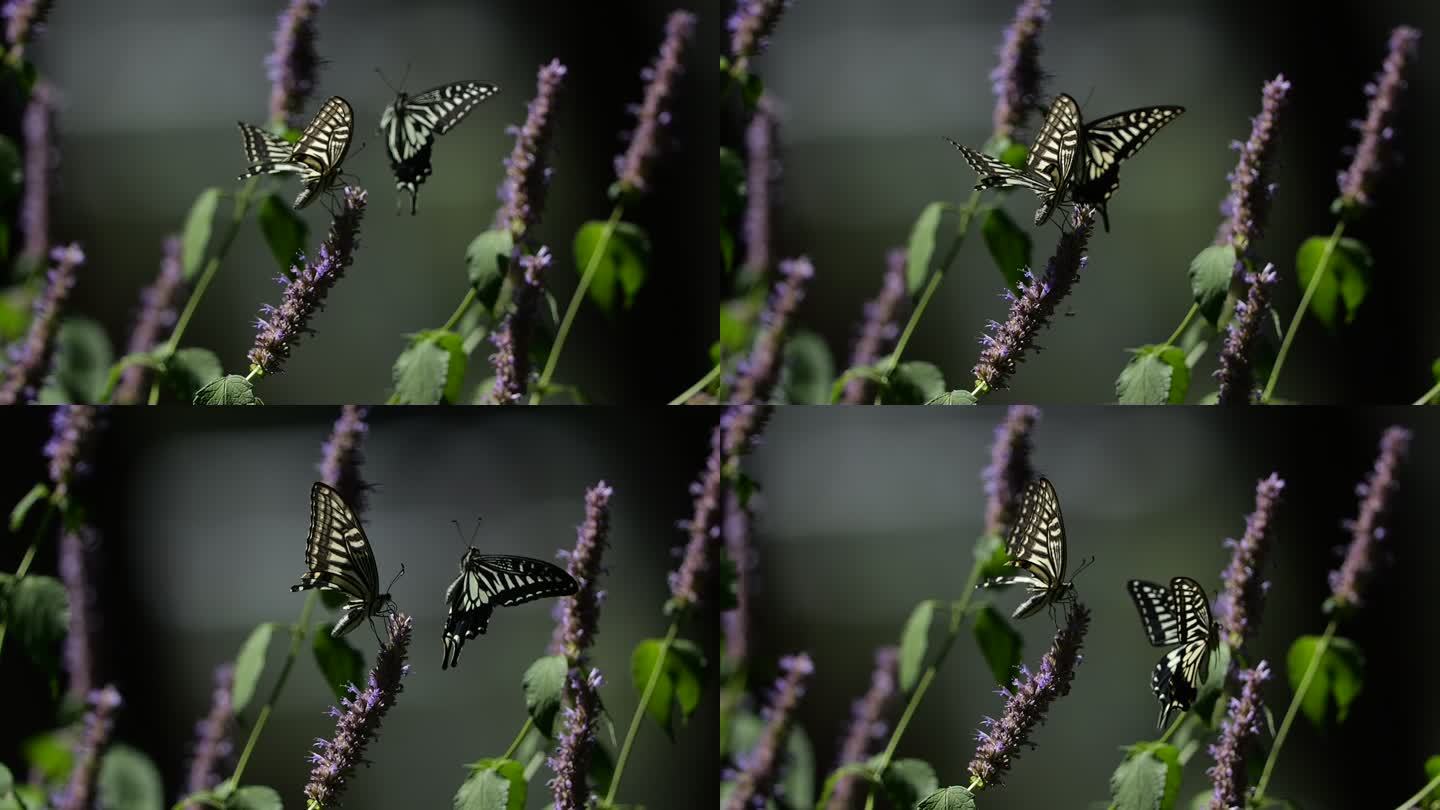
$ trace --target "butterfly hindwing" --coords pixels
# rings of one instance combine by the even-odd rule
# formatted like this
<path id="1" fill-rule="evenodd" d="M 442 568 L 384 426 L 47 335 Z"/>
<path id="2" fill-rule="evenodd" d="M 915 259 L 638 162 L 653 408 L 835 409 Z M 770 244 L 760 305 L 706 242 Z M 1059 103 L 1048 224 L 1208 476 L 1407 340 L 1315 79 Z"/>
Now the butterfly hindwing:
<path id="1" fill-rule="evenodd" d="M 1067 557 L 1065 530 L 1057 494 L 1049 479 L 1040 478 L 1028 483 L 1020 496 L 1017 516 L 1010 528 L 1005 545 L 1010 564 L 1022 572 L 1016 575 L 988 578 L 982 585 L 988 587 L 1013 584 L 1025 584 L 1029 595 L 1011 616 L 1016 619 L 1025 618 L 1039 611 L 1043 606 L 1061 601 L 1071 589 L 1071 583 L 1065 580 Z"/>
<path id="2" fill-rule="evenodd" d="M 1051 189 L 1042 178 L 1030 174 L 1024 169 L 1017 169 L 998 159 L 960 144 L 951 139 L 946 138 L 965 158 L 967 162 L 980 178 L 975 190 L 995 188 L 1024 187 L 1042 194 Z"/>
<path id="3" fill-rule="evenodd" d="M 412 96 L 401 94 L 383 111 L 380 124 L 398 191 L 408 192 L 411 197 L 411 214 L 415 213 L 419 186 L 432 173 L 431 152 L 435 136 L 445 134 L 465 117 L 475 106 L 496 94 L 499 89 L 493 85 L 472 81 L 463 81 L 435 87 Z"/>
<path id="4" fill-rule="evenodd" d="M 339 591 L 350 597 L 342 609 L 342 614 L 331 634 L 338 637 L 348 632 L 369 616 L 380 613 L 389 599 L 388 594 L 380 594 L 376 562 L 368 538 L 353 511 L 338 492 L 322 482 L 312 484 L 310 504 L 310 525 L 306 543 L 306 572 L 299 583 L 291 588 L 292 592 L 313 588 Z"/>
<path id="5" fill-rule="evenodd" d="M 281 138 L 254 126 L 241 122 L 236 122 L 241 132 L 246 158 L 253 165 L 238 179 L 242 179 L 261 174 L 299 171 L 298 167 L 290 163 L 293 145 Z"/>
<path id="6" fill-rule="evenodd" d="M 456 665 L 464 642 L 486 632 L 489 620 L 495 606 L 512 606 L 542 598 L 575 594 L 579 584 L 565 571 L 552 563 L 527 557 L 480 554 L 477 549 L 470 548 L 462 559 L 460 574 L 446 590 L 447 621 L 442 638 L 444 651 L 442 670 Z"/>

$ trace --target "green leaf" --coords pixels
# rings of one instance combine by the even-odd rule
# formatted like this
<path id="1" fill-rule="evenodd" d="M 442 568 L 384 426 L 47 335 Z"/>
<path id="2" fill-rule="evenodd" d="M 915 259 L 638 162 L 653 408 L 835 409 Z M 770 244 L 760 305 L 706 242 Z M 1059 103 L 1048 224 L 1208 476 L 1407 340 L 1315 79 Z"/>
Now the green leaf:
<path id="1" fill-rule="evenodd" d="M 50 495 L 49 487 L 44 482 L 36 484 L 20 499 L 12 510 L 9 521 L 9 527 L 12 534 L 17 533 L 20 529 L 31 508 L 36 504 Z"/>
<path id="2" fill-rule="evenodd" d="M 1228 293 L 1237 262 L 1236 253 L 1233 245 L 1228 244 L 1221 246 L 1211 246 L 1204 249 L 1192 259 L 1189 268 L 1189 277 L 1193 297 L 1201 313 L 1210 324 L 1216 325 Z"/>
<path id="3" fill-rule="evenodd" d="M 976 804 L 973 794 L 965 788 L 957 786 L 950 786 L 935 792 L 926 797 L 916 805 L 916 810 L 975 810 Z"/>
<path id="4" fill-rule="evenodd" d="M 1208 667 L 1190 710 L 1201 718 L 1212 728 L 1218 727 L 1218 721 L 1210 722 L 1215 717 L 1222 718 L 1227 715 L 1228 702 L 1225 698 L 1225 690 L 1233 652 L 1227 643 L 1219 643 L 1211 655 L 1208 663 Z"/>
<path id="5" fill-rule="evenodd" d="M 522 763 L 513 759 L 482 759 L 471 766 L 472 772 L 456 793 L 453 802 L 453 810 L 524 810 L 527 794 L 527 784 Z"/>
<path id="6" fill-rule="evenodd" d="M 66 780 L 73 766 L 76 739 L 72 729 L 63 729 L 37 735 L 26 739 L 21 747 L 25 761 L 32 770 L 39 772 L 47 783 L 56 783 Z"/>
<path id="7" fill-rule="evenodd" d="M 998 158 L 1012 168 L 1023 169 L 1028 155 L 1028 147 L 1022 143 L 1012 142 L 1007 139 L 997 145 Z"/>
<path id="8" fill-rule="evenodd" d="M 675 640 L 672 644 L 659 671 L 654 689 L 646 709 L 648 714 L 673 738 L 673 707 L 679 705 L 682 722 L 687 720 L 699 705 L 705 660 L 698 646 L 689 641 Z M 652 675 L 660 664 L 660 653 L 663 641 L 659 639 L 646 639 L 639 643 L 633 651 L 631 665 L 632 683 L 638 695 L 642 694 Z"/>
<path id="9" fill-rule="evenodd" d="M 63 584 L 54 577 L 30 575 L 17 582 L 11 574 L 0 574 L 0 594 L 5 594 L 3 618 L 36 666 L 49 675 L 57 671 L 60 645 L 68 629 L 68 598 Z"/>
<path id="10" fill-rule="evenodd" d="M 493 312 L 508 269 L 510 258 L 514 250 L 513 239 L 508 229 L 483 231 L 468 245 L 465 256 L 469 281 L 476 290 L 479 302 L 487 310 Z"/>
<path id="11" fill-rule="evenodd" d="M 108 810 L 161 810 L 165 807 L 163 782 L 158 769 L 148 756 L 138 750 L 123 744 L 114 744 L 106 751 L 101 760 L 97 784 L 97 805 Z"/>
<path id="12" fill-rule="evenodd" d="M 217 356 L 208 349 L 191 347 L 178 350 L 165 362 L 163 377 L 169 385 L 187 401 L 193 400 L 206 383 L 223 377 L 223 368 Z"/>
<path id="13" fill-rule="evenodd" d="M 816 810 L 821 810 L 829 806 L 831 798 L 841 779 L 852 776 L 869 783 L 878 783 L 871 767 L 868 763 L 852 763 L 840 767 L 830 773 L 825 781 L 820 796 L 815 805 Z"/>
<path id="14" fill-rule="evenodd" d="M 606 314 L 614 314 L 617 291 L 621 297 L 621 306 L 628 310 L 633 304 L 636 295 L 644 283 L 648 270 L 650 244 L 648 236 L 643 229 L 630 223 L 618 222 L 615 227 L 599 258 L 589 289 L 589 295 Z M 577 230 L 574 242 L 574 251 L 577 272 L 583 275 L 600 244 L 608 223 L 600 221 L 589 221 Z"/>
<path id="15" fill-rule="evenodd" d="M 882 785 L 893 806 L 897 808 L 910 808 L 939 789 L 938 779 L 932 766 L 923 760 L 915 759 L 893 760 L 881 774 Z"/>
<path id="16" fill-rule="evenodd" d="M 990 605 L 985 605 L 976 613 L 973 626 L 974 637 L 998 685 L 1009 686 L 1014 668 L 1020 664 L 1022 636 L 1010 626 L 1002 614 Z"/>
<path id="17" fill-rule="evenodd" d="M 467 359 L 463 350 L 462 339 L 458 334 L 444 330 L 428 330 L 411 336 L 410 346 L 397 359 L 393 372 L 395 390 L 390 404 L 434 405 L 439 403 L 456 404 L 459 400 Z"/>
<path id="18" fill-rule="evenodd" d="M 0 764 L 0 796 L 4 796 L 11 793 L 14 788 L 14 781 L 11 772 L 2 764 Z"/>
<path id="19" fill-rule="evenodd" d="M 1337 637 L 1332 639 L 1320 660 L 1301 705 L 1303 711 L 1313 724 L 1323 729 L 1328 718 L 1333 718 L 1336 723 L 1343 723 L 1348 715 L 1349 708 L 1363 688 L 1364 657 L 1357 645 L 1347 639 Z M 1292 690 L 1296 690 L 1318 647 L 1320 636 L 1306 635 L 1299 638 L 1292 644 L 1287 656 L 1288 675 Z"/>
<path id="20" fill-rule="evenodd" d="M 308 226 L 292 208 L 275 193 L 264 198 L 258 207 L 257 220 L 265 240 L 281 270 L 289 270 L 295 263 L 306 241 Z"/>
<path id="21" fill-rule="evenodd" d="M 1356 312 L 1368 293 L 1369 277 L 1373 262 L 1370 252 L 1364 244 L 1352 238 L 1343 238 L 1336 244 L 1324 273 L 1310 302 L 1310 309 L 1326 328 L 1333 330 L 1342 314 L 1346 324 L 1352 322 Z M 1329 237 L 1311 237 L 1302 244 L 1297 253 L 1297 280 L 1302 290 L 1307 287 L 1317 270 L 1326 245 L 1329 241 Z"/>
<path id="22" fill-rule="evenodd" d="M 264 669 L 268 649 L 273 633 L 273 624 L 263 623 L 254 628 L 240 648 L 235 661 L 232 689 L 232 699 L 233 713 L 237 715 L 241 714 L 254 696 L 258 681 Z"/>
<path id="23" fill-rule="evenodd" d="M 1440 755 L 1428 757 L 1425 763 L 1424 770 L 1427 781 L 1433 780 L 1440 776 Z M 1427 801 L 1440 801 L 1440 786 L 1429 792 L 1424 799 Z"/>
<path id="24" fill-rule="evenodd" d="M 1146 345 L 1132 351 L 1134 356 L 1118 378 L 1116 386 L 1117 397 L 1120 404 L 1145 405 L 1182 404 L 1188 389 L 1190 374 L 1183 350 L 1174 346 Z"/>
<path id="25" fill-rule="evenodd" d="M 944 202 L 932 202 L 924 208 L 912 227 L 907 245 L 906 270 L 907 293 L 913 297 L 925 284 L 929 275 L 931 262 L 935 248 L 936 234 L 942 214 L 949 205 Z"/>
<path id="26" fill-rule="evenodd" d="M 246 786 L 240 788 L 224 800 L 224 810 L 283 810 L 283 803 L 281 797 L 277 791 L 267 786 Z"/>
<path id="27" fill-rule="evenodd" d="M 1181 777 L 1178 749 L 1171 744 L 1149 743 L 1132 748 L 1130 754 L 1115 771 L 1110 781 L 1114 810 L 1171 810 L 1176 806 Z"/>
<path id="28" fill-rule="evenodd" d="M 989 210 L 982 223 L 982 234 L 988 250 L 1005 280 L 1007 287 L 1016 288 L 1030 264 L 1032 251 L 1032 241 L 1028 234 L 1017 225 L 1003 209 L 997 207 Z"/>
<path id="29" fill-rule="evenodd" d="M 935 605 L 934 600 L 926 600 L 916 605 L 906 622 L 902 631 L 900 647 L 899 673 L 901 690 L 907 693 L 913 688 L 918 680 L 928 647 L 930 627 L 934 617 Z"/>
<path id="30" fill-rule="evenodd" d="M 979 400 L 969 391 L 962 389 L 958 389 L 944 393 L 937 397 L 926 402 L 927 405 L 959 406 L 972 405 L 977 405 Z"/>
<path id="31" fill-rule="evenodd" d="M 63 321 L 57 334 L 54 358 L 52 362 L 53 374 L 41 396 L 41 403 L 97 402 L 102 396 L 114 358 L 108 335 L 98 322 L 85 317 L 70 317 Z"/>
<path id="32" fill-rule="evenodd" d="M 37 288 L 34 284 L 21 284 L 0 291 L 0 342 L 13 342 L 25 335 L 32 319 L 33 303 Z"/>
<path id="33" fill-rule="evenodd" d="M 539 658 L 528 668 L 521 681 L 527 709 L 537 728 L 548 738 L 554 738 L 556 720 L 561 704 L 568 667 L 567 659 L 562 655 L 552 655 Z"/>
<path id="34" fill-rule="evenodd" d="M 824 404 L 828 402 L 832 380 L 835 376 L 834 362 L 827 344 L 819 335 L 807 330 L 795 330 L 785 344 L 782 377 L 783 389 L 786 402 L 793 404 Z"/>
<path id="35" fill-rule="evenodd" d="M 722 223 L 730 222 L 744 210 L 747 178 L 747 169 L 744 161 L 735 150 L 723 146 L 719 148 L 720 214 Z"/>
<path id="36" fill-rule="evenodd" d="M 889 388 L 882 394 L 882 403 L 887 404 L 904 404 L 909 405 L 926 404 L 943 396 L 948 393 L 941 371 L 931 363 L 923 361 L 911 361 L 899 365 L 891 375 Z"/>
<path id="37" fill-rule="evenodd" d="M 232 374 L 211 381 L 200 388 L 195 395 L 194 404 L 201 405 L 259 405 L 264 403 L 253 393 L 253 385 L 242 376 Z"/>
<path id="38" fill-rule="evenodd" d="M 1004 542 L 998 535 L 984 535 L 977 539 L 973 552 L 974 559 L 983 562 L 980 574 L 980 581 L 1013 573 L 1011 561 L 1006 551 Z"/>
<path id="39" fill-rule="evenodd" d="M 815 791 L 815 756 L 812 744 L 808 735 L 799 724 L 792 726 L 785 745 L 786 754 L 785 758 L 786 766 L 781 785 L 787 806 L 797 810 L 814 805 Z"/>
<path id="40" fill-rule="evenodd" d="M 200 271 L 212 230 L 212 224 L 221 194 L 221 188 L 211 187 L 202 191 L 193 203 L 186 220 L 182 234 L 182 259 L 183 276 L 186 282 L 193 282 Z"/>
<path id="41" fill-rule="evenodd" d="M 317 666 L 338 699 L 348 698 L 347 684 L 360 684 L 365 669 L 365 660 L 363 654 L 349 642 L 343 638 L 335 638 L 330 633 L 328 623 L 319 623 L 312 633 L 312 649 Z"/>

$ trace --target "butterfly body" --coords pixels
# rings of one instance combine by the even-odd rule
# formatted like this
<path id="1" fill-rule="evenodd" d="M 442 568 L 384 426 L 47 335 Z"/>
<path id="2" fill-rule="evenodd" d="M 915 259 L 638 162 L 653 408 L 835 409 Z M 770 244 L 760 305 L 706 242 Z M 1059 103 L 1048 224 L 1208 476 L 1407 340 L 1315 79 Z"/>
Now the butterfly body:
<path id="1" fill-rule="evenodd" d="M 306 571 L 299 584 L 292 586 L 292 592 L 315 588 L 339 591 L 348 597 L 341 609 L 341 614 L 331 633 L 336 637 L 345 635 L 365 620 L 395 610 L 389 593 L 380 593 L 377 569 L 370 543 L 354 512 L 335 489 L 321 482 L 315 482 L 311 488 L 310 524 L 306 547 Z"/>
<path id="2" fill-rule="evenodd" d="M 338 181 L 342 164 L 348 152 L 353 126 L 353 110 L 346 100 L 337 95 L 326 100 L 294 144 L 252 125 L 238 122 L 247 159 L 253 164 L 238 179 L 245 179 L 256 175 L 290 173 L 299 175 L 303 186 L 293 203 L 296 209 L 304 208 L 319 195 L 332 189 Z"/>
<path id="3" fill-rule="evenodd" d="M 1148 639 L 1153 646 L 1175 646 L 1157 664 L 1152 673 L 1151 688 L 1161 705 L 1158 727 L 1165 728 L 1174 713 L 1188 711 L 1197 696 L 1199 688 L 1208 676 L 1209 658 L 1218 643 L 1218 627 L 1212 619 L 1208 600 L 1201 585 L 1189 577 L 1174 577 L 1167 586 L 1140 580 L 1129 580 L 1127 588 L 1139 614 Z"/>
<path id="4" fill-rule="evenodd" d="M 486 632 L 490 618 L 496 606 L 514 606 L 542 598 L 572 595 L 578 590 L 578 583 L 563 569 L 549 562 L 521 556 L 481 554 L 477 548 L 469 547 L 461 559 L 459 575 L 446 590 L 447 617 L 442 639 L 444 651 L 442 670 L 457 665 L 464 642 Z"/>
<path id="5" fill-rule="evenodd" d="M 412 216 L 416 211 L 418 200 L 418 188 L 432 172 L 431 157 L 435 136 L 445 134 L 465 117 L 478 104 L 496 94 L 499 89 L 493 85 L 472 81 L 463 81 L 440 86 L 413 95 L 398 93 L 394 102 L 381 113 L 380 127 L 396 181 L 397 190 L 410 193 Z"/>
<path id="6" fill-rule="evenodd" d="M 1017 584 L 1026 586 L 1027 597 L 1011 616 L 1017 620 L 1031 616 L 1048 605 L 1052 606 L 1073 598 L 1073 581 L 1065 579 L 1067 560 L 1066 536 L 1061 510 L 1054 487 L 1048 479 L 1040 478 L 1028 483 L 1020 497 L 1017 517 L 1011 525 L 1006 541 L 1006 554 L 1020 574 L 989 578 L 980 585 L 986 587 Z"/>

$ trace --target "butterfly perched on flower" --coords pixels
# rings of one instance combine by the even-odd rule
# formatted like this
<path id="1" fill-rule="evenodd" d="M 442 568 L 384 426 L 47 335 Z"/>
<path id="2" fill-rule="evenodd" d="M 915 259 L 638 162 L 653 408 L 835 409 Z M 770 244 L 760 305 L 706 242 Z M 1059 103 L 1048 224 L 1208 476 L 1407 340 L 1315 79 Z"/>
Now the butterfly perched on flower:
<path id="1" fill-rule="evenodd" d="M 1129 580 L 1127 588 L 1140 616 L 1148 640 L 1154 646 L 1176 646 L 1158 662 L 1152 673 L 1151 688 L 1161 705 L 1157 726 L 1164 729 L 1173 713 L 1187 711 L 1194 702 L 1200 687 L 1208 676 L 1209 658 L 1218 643 L 1218 626 L 1212 621 L 1209 602 L 1202 586 L 1189 577 L 1173 577 L 1167 586 L 1140 580 Z"/>
<path id="2" fill-rule="evenodd" d="M 563 569 L 549 562 L 521 556 L 483 554 L 471 545 L 462 557 L 459 576 L 446 589 L 445 600 L 448 612 L 442 639 L 444 651 L 442 670 L 457 665 L 461 649 L 466 641 L 486 632 L 495 605 L 513 606 L 543 598 L 572 595 L 578 591 L 579 583 Z"/>
<path id="3" fill-rule="evenodd" d="M 297 209 L 304 208 L 318 196 L 332 189 L 339 179 L 341 166 L 347 154 L 353 130 L 353 111 L 347 100 L 333 95 L 323 103 L 315 116 L 304 129 L 295 143 L 243 122 L 238 122 L 247 159 L 253 164 L 238 179 L 244 179 L 261 174 L 295 173 L 299 175 L 303 186 L 293 205 Z"/>
<path id="4" fill-rule="evenodd" d="M 1048 605 L 1053 605 L 1073 598 L 1073 579 L 1066 580 L 1067 550 L 1066 534 L 1059 502 L 1053 484 L 1043 476 L 1028 483 L 1019 498 L 1018 514 L 1011 526 L 1004 545 L 1011 565 L 1021 570 L 1020 574 L 987 578 L 980 587 L 989 587 L 1021 584 L 1027 587 L 1028 598 L 1013 612 L 1012 619 L 1024 619 Z"/>
<path id="5" fill-rule="evenodd" d="M 462 120 L 477 105 L 498 93 L 499 88 L 493 85 L 474 81 L 463 81 L 439 86 L 411 96 L 399 91 L 393 103 L 382 112 L 380 130 L 384 136 L 386 149 L 396 180 L 397 191 L 407 191 L 411 197 L 411 214 L 415 213 L 418 200 L 418 188 L 432 172 L 431 152 L 435 136 L 445 134 Z"/>
<path id="6" fill-rule="evenodd" d="M 1109 229 L 1107 204 L 1110 198 L 1119 187 L 1119 165 L 1135 154 L 1163 127 L 1181 115 L 1185 108 L 1177 106 L 1154 106 L 1125 111 L 1085 124 L 1082 119 L 1078 103 L 1067 94 L 1060 94 L 1053 101 L 1021 168 L 1016 168 L 998 159 L 951 141 L 981 178 L 975 189 L 1021 187 L 1036 192 L 1042 203 L 1035 216 L 1036 226 L 1046 222 L 1057 207 L 1067 202 L 1094 206 L 1100 211 L 1107 233 Z"/>
<path id="7" fill-rule="evenodd" d="M 394 613 L 396 608 L 389 593 L 381 593 L 376 563 L 369 539 L 354 512 L 335 489 L 322 482 L 315 482 L 311 487 L 309 532 L 307 537 L 305 559 L 307 570 L 298 584 L 291 587 L 292 592 L 315 588 L 337 591 L 349 598 L 341 607 L 341 614 L 330 634 L 336 637 L 344 636 L 369 617 Z"/>

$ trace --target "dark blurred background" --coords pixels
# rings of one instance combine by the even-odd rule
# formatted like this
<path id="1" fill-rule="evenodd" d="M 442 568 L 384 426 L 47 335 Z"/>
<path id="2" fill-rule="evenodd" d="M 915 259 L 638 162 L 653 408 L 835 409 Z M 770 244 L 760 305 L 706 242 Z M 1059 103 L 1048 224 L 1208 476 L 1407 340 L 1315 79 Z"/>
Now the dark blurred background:
<path id="1" fill-rule="evenodd" d="M 700 14 L 695 42 L 713 42 L 720 25 L 716 0 L 650 0 L 618 4 L 576 4 L 556 0 L 467 3 L 448 0 L 401 3 L 363 0 L 329 3 L 317 15 L 322 74 L 308 113 L 327 95 L 343 94 L 356 110 L 356 138 L 345 166 L 372 195 L 357 260 L 281 376 L 264 381 L 259 394 L 270 402 L 384 402 L 404 334 L 442 325 L 466 293 L 465 247 L 492 223 L 503 163 L 514 142 L 504 129 L 523 122 L 538 68 L 555 57 L 568 66 L 550 158 L 555 174 L 538 236 L 557 256 L 547 283 L 563 309 L 578 279 L 571 244 L 582 222 L 608 217 L 614 160 L 634 119 L 625 109 L 642 98 L 641 70 L 655 59 L 668 12 L 684 7 Z M 122 349 L 138 304 L 138 292 L 158 271 L 162 237 L 179 229 L 197 192 L 210 185 L 232 191 L 245 164 L 235 120 L 264 124 L 270 88 L 264 65 L 283 2 L 145 0 L 127 4 L 59 3 L 30 55 L 61 93 L 57 127 L 61 160 L 53 203 L 53 242 L 81 241 L 89 258 L 75 292 L 72 311 L 100 319 Z M 555 379 L 580 385 L 596 401 L 668 401 L 704 373 L 715 332 L 714 284 L 717 276 L 711 211 L 715 122 L 713 59 L 692 46 L 677 93 L 667 152 L 658 165 L 653 194 L 625 215 L 650 233 L 653 249 L 648 282 L 632 311 L 610 320 L 591 304 L 583 308 Z M 409 67 L 405 88 L 413 92 L 462 78 L 489 81 L 502 89 L 435 145 L 433 176 L 422 186 L 419 216 L 396 215 L 394 181 L 376 127 L 393 95 L 374 68 L 398 85 Z M 277 267 L 256 226 L 244 228 L 184 341 L 216 350 L 227 371 L 243 371 L 258 306 L 278 301 Z M 317 205 L 301 213 L 310 226 L 311 252 L 329 226 L 329 215 Z M 487 341 L 472 357 L 465 393 L 489 375 Z M 287 201 L 297 192 L 292 179 L 272 182 Z M 222 201 L 219 218 L 228 219 L 229 201 Z"/>
<path id="2" fill-rule="evenodd" d="M 1118 746 L 1158 736 L 1149 673 L 1164 651 L 1148 645 L 1123 583 L 1130 578 L 1195 577 L 1213 597 L 1230 552 L 1221 541 L 1242 533 L 1258 479 L 1277 471 L 1287 482 L 1275 525 L 1275 542 L 1264 575 L 1272 584 L 1252 651 L 1275 668 L 1264 694 L 1278 722 L 1290 700 L 1283 659 L 1295 636 L 1323 631 L 1327 578 L 1348 538 L 1339 524 L 1356 513 L 1355 486 L 1372 466 L 1382 429 L 1397 422 L 1415 430 L 1410 455 L 1402 467 L 1382 563 L 1357 617 L 1339 629 L 1367 653 L 1366 685 L 1343 727 L 1323 734 L 1299 717 L 1281 756 L 1270 793 L 1307 809 L 1392 807 L 1424 784 L 1423 762 L 1440 749 L 1440 697 L 1413 684 L 1440 666 L 1440 617 L 1430 587 L 1440 563 L 1429 499 L 1440 483 L 1434 437 L 1440 425 L 1430 412 L 1399 410 L 1358 413 L 1331 409 L 1249 412 L 1051 408 L 1033 433 L 1035 468 L 1055 483 L 1063 508 L 1072 560 L 1096 557 L 1076 585 L 1093 618 L 1071 694 L 1056 703 L 1000 789 L 984 791 L 985 808 L 1083 807 L 1108 797 L 1108 779 L 1123 756 Z M 791 408 L 776 414 L 748 467 L 764 494 L 756 536 L 760 598 L 754 609 L 752 683 L 771 676 L 778 655 L 804 650 L 814 657 L 816 673 L 800 714 L 823 772 L 833 766 L 853 702 L 868 688 L 875 647 L 895 643 L 914 604 L 925 599 L 956 600 L 971 565 L 973 543 L 982 531 L 985 505 L 980 476 L 1001 409 L 911 411 L 901 414 Z M 1004 703 L 967 627 L 897 751 L 933 763 L 942 784 L 964 784 L 980 718 L 998 715 Z M 1055 628 L 1044 613 L 1014 625 L 1024 634 L 1023 659 L 1033 669 L 1049 645 Z M 1180 804 L 1211 786 L 1203 771 L 1213 763 L 1202 747 L 1188 764 Z M 1022 597 L 1011 589 L 985 596 L 1008 616 Z M 898 704 L 887 715 L 887 733 L 901 712 Z"/>
<path id="3" fill-rule="evenodd" d="M 1247 138 L 1263 82 L 1282 72 L 1294 85 L 1280 125 L 1278 188 L 1268 233 L 1256 250 L 1281 271 L 1277 305 L 1287 325 L 1300 296 L 1294 254 L 1306 236 L 1330 234 L 1336 174 L 1349 162 L 1342 150 L 1356 141 L 1348 122 L 1365 116 L 1364 86 L 1380 68 L 1390 29 L 1405 22 L 1429 32 L 1440 19 L 1440 6 L 1401 0 L 1331 4 L 1320 14 L 1307 2 L 1067 0 L 1055 3 L 1041 39 L 1044 92 L 1076 96 L 1087 119 L 1149 104 L 1179 104 L 1188 110 L 1121 170 L 1122 185 L 1109 206 L 1113 232 L 1094 236 L 1082 282 L 1064 306 L 1077 317 L 1061 320 L 1039 339 L 1046 350 L 1028 360 L 999 401 L 1080 402 L 1114 401 L 1114 381 L 1129 357 L 1125 349 L 1166 340 L 1191 304 L 1187 268 L 1192 257 L 1213 241 L 1235 156 L 1228 144 Z M 989 73 L 1017 3 L 1003 0 L 959 4 L 943 0 L 880 4 L 858 0 L 795 3 L 754 68 L 783 107 L 775 256 L 811 255 L 818 271 L 798 319 L 823 335 L 844 369 L 865 301 L 877 293 L 887 249 L 905 244 L 914 219 L 930 200 L 964 203 L 977 177 L 941 135 L 978 147 L 990 134 L 993 103 Z M 1376 261 L 1372 287 L 1356 323 L 1332 337 L 1313 319 L 1304 325 L 1277 394 L 1301 400 L 1411 403 L 1433 384 L 1429 366 L 1440 353 L 1440 325 L 1430 316 L 1439 288 L 1418 240 L 1440 170 L 1427 148 L 1435 139 L 1435 59 L 1425 38 L 1396 127 L 1397 160 L 1384 175 L 1374 211 L 1346 232 L 1369 245 Z M 954 387 L 969 386 L 983 326 L 1004 315 L 1003 284 L 976 227 L 904 356 L 936 362 Z M 1014 193 L 1005 208 L 1034 237 L 1033 264 L 1041 267 L 1054 251 L 1057 229 L 1030 227 L 1033 197 Z M 1212 390 L 1213 352 L 1195 371 L 1191 402 Z M 937 246 L 937 263 L 954 228 L 947 217 Z"/>
<path id="4" fill-rule="evenodd" d="M 500 421 L 487 411 L 386 410 L 372 411 L 362 476 L 375 485 L 364 520 L 385 582 L 405 563 L 406 573 L 392 590 L 401 610 L 415 616 L 415 638 L 403 693 L 344 799 L 352 808 L 447 807 L 466 774 L 462 764 L 502 754 L 526 718 L 520 677 L 551 641 L 553 600 L 497 610 L 487 633 L 466 644 L 459 669 L 440 672 L 443 590 L 456 575 L 464 546 L 449 521 L 458 520 L 468 537 L 477 515 L 485 517 L 476 543 L 487 553 L 518 553 L 545 559 L 573 546 L 587 488 L 603 478 L 614 487 L 604 602 L 592 661 L 607 679 L 601 696 L 622 739 L 637 700 L 630 678 L 630 652 L 641 639 L 663 636 L 671 549 L 684 541 L 674 522 L 690 513 L 687 489 L 705 455 L 710 416 L 697 410 L 673 410 L 639 419 L 608 408 L 515 413 Z M 126 698 L 116 736 L 150 754 L 162 769 L 171 802 L 184 782 L 196 723 L 209 709 L 213 667 L 232 658 L 256 623 L 296 621 L 304 598 L 288 591 L 302 573 L 309 491 L 335 409 L 307 408 L 252 412 L 151 414 L 137 408 L 112 411 L 97 450 L 94 474 L 78 491 L 100 531 L 101 678 L 115 682 Z M 669 741 L 653 724 L 642 728 L 622 783 L 620 800 L 655 808 L 693 807 L 714 802 L 718 731 L 711 684 L 696 716 Z M 334 734 L 333 695 L 315 667 L 307 642 L 243 780 L 276 787 L 290 805 L 308 777 L 311 741 Z M 12 638 L 0 676 L 7 703 L 0 741 L 0 759 L 25 779 L 18 741 L 54 725 L 45 687 Z M 40 451 L 50 429 L 39 409 L 0 414 L 0 435 L 12 461 L 0 471 L 0 502 L 12 504 L 45 473 Z M 288 635 L 278 630 L 249 718 L 259 711 L 285 653 Z M 0 570 L 13 571 L 29 539 L 28 531 L 0 549 Z M 706 649 L 714 649 L 716 621 L 701 615 L 687 633 Z M 546 806 L 551 772 L 542 765 L 531 785 L 530 807 Z M 364 626 L 347 636 L 373 664 L 376 641 Z M 43 545 L 34 572 L 54 575 L 55 545 Z M 615 751 L 607 724 L 600 739 Z"/>

